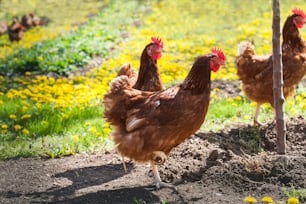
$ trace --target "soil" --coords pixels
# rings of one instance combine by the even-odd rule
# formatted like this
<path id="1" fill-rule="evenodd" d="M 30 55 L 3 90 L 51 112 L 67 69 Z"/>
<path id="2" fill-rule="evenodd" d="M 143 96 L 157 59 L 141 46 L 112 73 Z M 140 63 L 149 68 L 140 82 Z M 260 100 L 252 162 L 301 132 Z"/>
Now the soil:
<path id="1" fill-rule="evenodd" d="M 22 158 L 0 162 L 0 203 L 7 204 L 47 203 L 64 204 L 125 203 L 129 204 L 156 203 L 180 203 L 235 204 L 243 203 L 244 196 L 253 195 L 259 200 L 266 195 L 272 196 L 277 201 L 285 201 L 287 197 L 281 188 L 293 186 L 297 189 L 306 187 L 306 119 L 302 116 L 287 119 L 287 151 L 286 155 L 276 155 L 275 124 L 272 122 L 261 127 L 256 127 L 240 124 L 234 124 L 218 132 L 197 132 L 173 150 L 168 159 L 159 169 L 163 181 L 173 184 L 176 188 L 165 188 L 157 189 L 153 183 L 153 176 L 149 166 L 145 164 L 138 164 L 131 161 L 127 163 L 127 173 L 124 172 L 120 156 L 113 150 L 90 154 L 81 153 L 73 156 L 56 159 Z M 234 85 L 228 85 L 221 81 L 218 86 L 227 86 L 232 89 Z M 299 202 L 306 203 L 305 197 Z M 236 93 L 240 92 L 238 87 Z"/>

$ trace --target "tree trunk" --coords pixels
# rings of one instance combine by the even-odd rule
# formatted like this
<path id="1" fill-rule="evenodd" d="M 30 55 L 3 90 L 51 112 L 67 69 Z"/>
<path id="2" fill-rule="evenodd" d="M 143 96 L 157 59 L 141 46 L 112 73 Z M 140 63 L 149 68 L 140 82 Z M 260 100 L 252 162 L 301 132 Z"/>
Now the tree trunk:
<path id="1" fill-rule="evenodd" d="M 277 153 L 282 154 L 286 154 L 286 128 L 285 124 L 283 108 L 283 104 L 285 100 L 283 94 L 283 77 L 282 56 L 280 40 L 280 15 L 279 0 L 273 0 L 273 26 L 272 24 L 273 31 L 273 35 L 272 39 L 273 45 L 273 88 L 274 104 L 276 121 L 277 139 Z"/>

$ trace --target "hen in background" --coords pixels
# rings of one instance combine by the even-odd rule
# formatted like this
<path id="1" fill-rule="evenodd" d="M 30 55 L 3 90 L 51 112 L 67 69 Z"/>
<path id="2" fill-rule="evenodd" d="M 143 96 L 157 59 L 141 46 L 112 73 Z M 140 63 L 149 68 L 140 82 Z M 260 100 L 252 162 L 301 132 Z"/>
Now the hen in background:
<path id="1" fill-rule="evenodd" d="M 251 100 L 257 102 L 254 120 L 254 125 L 262 125 L 258 120 L 261 105 L 264 103 L 270 103 L 274 110 L 273 83 L 273 63 L 272 55 L 256 55 L 254 46 L 249 42 L 243 41 L 238 46 L 238 55 L 236 58 L 237 74 L 242 83 L 242 88 L 247 97 Z M 306 48 L 305 43 L 298 29 L 303 27 L 306 17 L 305 13 L 300 9 L 292 9 L 293 14 L 286 19 L 283 29 L 282 57 L 283 69 L 283 76 L 284 82 L 283 89 L 284 97 L 286 98 L 294 93 L 295 87 L 302 79 L 306 72 Z"/>
<path id="2" fill-rule="evenodd" d="M 29 28 L 37 26 L 46 25 L 49 21 L 50 20 L 46 17 L 41 17 L 36 14 L 32 13 L 29 13 L 29 14 L 22 16 L 21 21 L 21 22 L 25 29 L 31 29 Z"/>
<path id="3" fill-rule="evenodd" d="M 140 66 L 138 76 L 136 70 L 131 67 L 131 64 L 127 64 L 123 65 L 118 73 L 118 76 L 123 75 L 127 75 L 130 81 L 130 84 L 136 89 L 144 91 L 158 91 L 164 89 L 164 87 L 160 78 L 159 69 L 157 65 L 157 60 L 161 59 L 163 48 L 163 43 L 161 38 L 157 37 L 151 37 L 152 42 L 146 45 L 142 52 L 140 60 Z"/>
<path id="4" fill-rule="evenodd" d="M 216 72 L 225 61 L 225 54 L 219 49 L 214 48 L 211 53 L 198 57 L 195 61 L 186 79 L 180 84 L 160 91 L 154 92 L 141 91 L 134 88 L 127 76 L 121 75 L 112 80 L 110 84 L 110 90 L 105 94 L 104 98 L 105 110 L 104 114 L 107 120 L 113 126 L 112 136 L 117 148 L 118 152 L 122 155 L 139 162 L 150 162 L 153 172 L 157 188 L 161 186 L 172 186 L 161 181 L 157 167 L 157 165 L 163 164 L 171 150 L 182 142 L 200 128 L 205 119 L 210 101 L 211 81 L 211 70 Z"/>
<path id="5" fill-rule="evenodd" d="M 19 22 L 18 18 L 14 18 L 12 23 L 9 27 L 8 25 L 8 32 L 9 38 L 11 42 L 15 41 L 19 42 L 22 38 L 23 34 L 23 27 L 21 23 Z"/>

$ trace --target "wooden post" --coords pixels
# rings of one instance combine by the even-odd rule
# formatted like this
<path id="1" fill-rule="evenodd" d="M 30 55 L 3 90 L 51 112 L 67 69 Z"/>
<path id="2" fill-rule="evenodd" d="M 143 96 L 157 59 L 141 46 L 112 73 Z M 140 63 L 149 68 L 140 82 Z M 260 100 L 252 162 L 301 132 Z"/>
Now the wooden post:
<path id="1" fill-rule="evenodd" d="M 280 39 L 280 11 L 279 0 L 273 0 L 273 25 L 272 23 L 273 33 L 272 39 L 273 47 L 273 88 L 274 104 L 276 120 L 277 142 L 277 154 L 286 154 L 286 128 L 285 124 L 283 108 L 283 104 L 285 100 L 283 94 L 283 76 L 282 57 L 282 53 Z"/>

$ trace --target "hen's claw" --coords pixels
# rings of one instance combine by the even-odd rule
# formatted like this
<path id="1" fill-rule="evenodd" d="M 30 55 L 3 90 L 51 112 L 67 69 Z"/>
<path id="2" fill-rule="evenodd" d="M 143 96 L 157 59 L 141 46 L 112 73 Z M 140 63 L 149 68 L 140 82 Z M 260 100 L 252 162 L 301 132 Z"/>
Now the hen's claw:
<path id="1" fill-rule="evenodd" d="M 159 189 L 162 187 L 166 187 L 176 189 L 172 184 L 170 184 L 162 182 L 158 171 L 157 166 L 155 162 L 156 161 L 150 161 L 151 167 L 152 167 L 152 171 L 154 176 L 156 188 Z M 160 151 L 156 151 L 159 153 L 163 153 L 161 155 L 167 156 L 162 152 Z"/>

